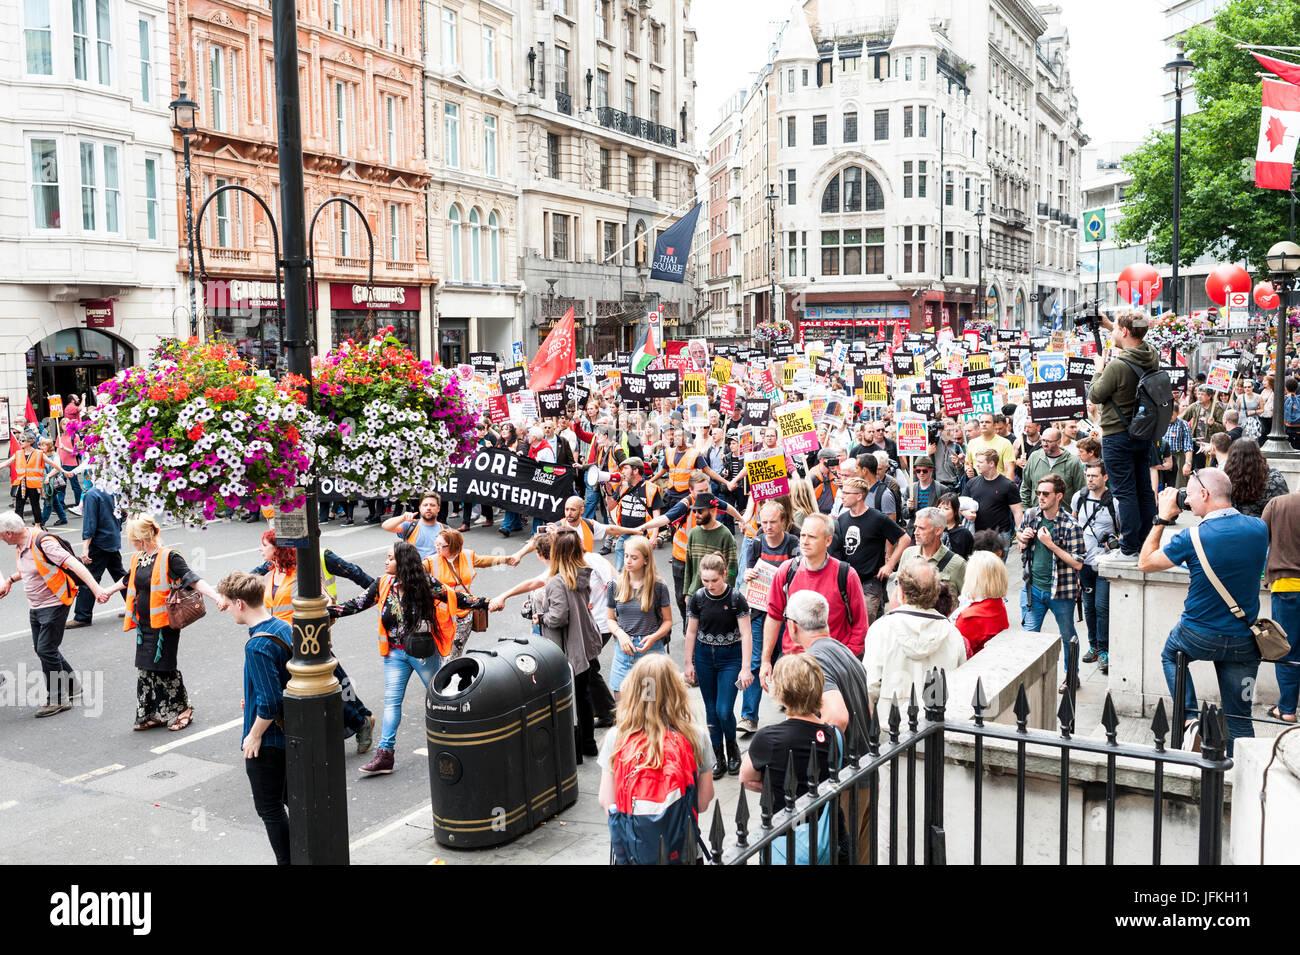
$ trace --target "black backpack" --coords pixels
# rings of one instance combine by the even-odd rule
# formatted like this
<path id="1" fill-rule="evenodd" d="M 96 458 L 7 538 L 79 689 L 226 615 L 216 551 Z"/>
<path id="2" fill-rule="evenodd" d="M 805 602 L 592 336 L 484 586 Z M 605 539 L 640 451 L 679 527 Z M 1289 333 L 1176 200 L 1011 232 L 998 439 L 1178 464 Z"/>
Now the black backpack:
<path id="1" fill-rule="evenodd" d="M 1149 372 L 1145 372 L 1128 359 L 1120 358 L 1138 377 L 1133 415 L 1131 419 L 1126 418 L 1112 397 L 1107 400 L 1125 425 L 1129 434 L 1138 441 L 1157 441 L 1165 432 L 1174 413 L 1174 401 L 1172 385 L 1167 372 L 1159 368 Z"/>
<path id="2" fill-rule="evenodd" d="M 847 587 L 850 565 L 845 561 L 841 560 L 838 565 L 837 576 L 837 586 L 844 605 L 848 625 L 851 629 L 854 622 Z M 801 556 L 794 556 L 789 562 L 788 570 L 783 585 L 783 594 L 788 604 L 791 583 L 800 568 Z"/>

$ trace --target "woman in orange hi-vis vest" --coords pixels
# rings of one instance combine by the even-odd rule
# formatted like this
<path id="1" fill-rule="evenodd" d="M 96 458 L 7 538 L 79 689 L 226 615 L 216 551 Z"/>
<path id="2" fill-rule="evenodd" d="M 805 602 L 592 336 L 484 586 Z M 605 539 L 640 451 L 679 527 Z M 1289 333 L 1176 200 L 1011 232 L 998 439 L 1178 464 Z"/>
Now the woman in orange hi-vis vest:
<path id="1" fill-rule="evenodd" d="M 160 536 L 160 526 L 150 514 L 141 514 L 126 524 L 125 535 L 135 549 L 126 577 L 110 589 L 109 594 L 126 590 L 126 612 L 124 631 L 136 630 L 137 708 L 133 729 L 139 731 L 165 725 L 172 731 L 183 730 L 192 723 L 194 712 L 177 660 L 180 631 L 168 626 L 166 600 L 172 586 L 192 587 L 214 602 L 221 602 L 220 595 L 189 568 L 180 551 L 163 545 Z"/>
<path id="2" fill-rule="evenodd" d="M 476 569 L 506 564 L 517 566 L 519 562 L 519 555 L 484 557 L 464 548 L 464 536 L 458 531 L 446 528 L 439 534 L 436 542 L 437 554 L 425 560 L 425 565 L 433 577 L 459 595 L 455 637 L 450 659 L 463 655 L 472 627 L 472 612 L 469 606 L 469 594 Z"/>
<path id="3" fill-rule="evenodd" d="M 377 604 L 379 609 L 378 632 L 379 650 L 384 662 L 386 688 L 381 741 L 373 759 L 359 770 L 365 776 L 393 773 L 396 732 L 401 718 L 401 708 L 411 674 L 416 673 L 427 690 L 430 681 L 452 649 L 455 632 L 456 594 L 431 577 L 417 550 L 411 544 L 398 540 L 387 552 L 384 574 L 370 585 L 365 594 L 328 608 L 332 618 L 352 615 Z"/>
<path id="4" fill-rule="evenodd" d="M 289 547 L 277 547 L 274 529 L 266 529 L 260 539 L 261 556 L 271 565 L 264 578 L 266 585 L 264 605 L 271 614 L 287 623 L 292 623 L 293 611 L 292 600 L 296 579 L 296 549 Z"/>
<path id="5" fill-rule="evenodd" d="M 19 436 L 20 447 L 15 454 L 0 462 L 0 467 L 9 467 L 17 516 L 23 518 L 25 505 L 31 504 L 34 525 L 43 526 L 41 522 L 42 509 L 41 496 L 47 462 L 45 454 L 36 446 L 36 436 L 31 431 L 23 431 Z"/>

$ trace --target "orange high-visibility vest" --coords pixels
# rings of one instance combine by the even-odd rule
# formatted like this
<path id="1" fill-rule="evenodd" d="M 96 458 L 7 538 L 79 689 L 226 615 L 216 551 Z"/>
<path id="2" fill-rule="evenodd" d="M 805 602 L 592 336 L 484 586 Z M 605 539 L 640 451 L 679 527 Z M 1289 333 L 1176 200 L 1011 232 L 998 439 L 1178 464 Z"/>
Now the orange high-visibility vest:
<path id="1" fill-rule="evenodd" d="M 828 474 L 825 478 L 816 475 L 812 475 L 812 486 L 814 498 L 820 511 L 828 514 L 833 508 L 835 495 L 838 489 L 838 485 L 833 475 Z"/>
<path id="2" fill-rule="evenodd" d="M 436 630 L 433 634 L 438 655 L 445 657 L 451 652 L 455 635 L 456 597 L 455 592 L 447 588 L 447 604 L 434 600 Z M 383 621 L 383 611 L 393 586 L 394 576 L 385 574 L 380 577 L 378 588 L 378 637 L 380 656 L 387 656 L 390 650 L 389 635 Z M 422 563 L 428 567 L 433 558 L 428 558 Z"/>
<path id="3" fill-rule="evenodd" d="M 276 582 L 276 569 L 272 567 L 266 582 L 264 602 L 266 609 L 275 617 L 292 625 L 293 611 L 292 601 L 296 570 L 291 571 L 283 578 L 278 586 Z"/>
<path id="4" fill-rule="evenodd" d="M 12 484 L 24 484 L 26 488 L 37 489 L 42 488 L 44 477 L 45 454 L 37 448 L 32 448 L 26 455 L 20 448 L 16 454 L 12 472 Z"/>
<path id="5" fill-rule="evenodd" d="M 456 559 L 454 566 L 439 554 L 429 558 L 424 562 L 431 576 L 441 582 L 448 591 L 454 591 L 458 588 L 468 591 L 473 578 L 474 567 L 471 559 L 463 549 Z M 461 608 L 455 613 L 459 618 L 471 612 L 468 608 Z"/>
<path id="6" fill-rule="evenodd" d="M 149 600 L 149 627 L 155 630 L 160 630 L 168 625 L 169 621 L 166 606 L 166 599 L 171 587 L 171 581 L 168 568 L 170 548 L 160 548 L 155 558 L 150 581 Z M 137 552 L 132 555 L 127 576 L 126 603 L 126 613 L 123 630 L 128 631 L 138 628 L 138 621 L 136 611 L 136 572 L 141 553 Z"/>
<path id="7" fill-rule="evenodd" d="M 669 455 L 669 478 L 672 489 L 676 492 L 680 493 L 689 491 L 689 480 L 698 459 L 698 451 L 689 448 L 679 453 L 674 460 L 670 451 Z"/>
<path id="8" fill-rule="evenodd" d="M 594 533 L 589 519 L 579 517 L 579 527 L 576 529 L 581 538 L 583 549 L 585 553 L 590 553 L 594 552 Z M 567 521 L 563 521 L 560 526 L 573 528 Z"/>
<path id="9" fill-rule="evenodd" d="M 693 509 L 688 510 L 686 518 L 679 524 L 672 541 L 672 559 L 678 561 L 685 562 L 687 554 L 687 545 L 689 533 L 698 523 L 693 506 L 697 495 L 693 493 L 687 505 Z"/>
<path id="10" fill-rule="evenodd" d="M 59 599 L 65 605 L 72 605 L 78 589 L 70 576 L 59 566 L 48 562 L 36 542 L 40 536 L 55 536 L 34 528 L 28 532 L 28 545 L 31 549 L 37 571 L 43 579 L 46 585 Z"/>

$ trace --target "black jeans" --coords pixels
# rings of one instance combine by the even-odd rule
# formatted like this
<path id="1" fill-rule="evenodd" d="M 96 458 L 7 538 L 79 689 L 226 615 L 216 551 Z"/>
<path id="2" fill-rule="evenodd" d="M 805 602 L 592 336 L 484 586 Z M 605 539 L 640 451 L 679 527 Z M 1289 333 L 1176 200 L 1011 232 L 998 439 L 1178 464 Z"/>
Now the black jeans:
<path id="1" fill-rule="evenodd" d="M 290 832 L 287 808 L 287 787 L 286 752 L 283 748 L 262 746 L 257 757 L 244 760 L 250 783 L 255 810 L 264 823 L 277 865 L 290 865 Z"/>
<path id="2" fill-rule="evenodd" d="M 574 682 L 575 712 L 577 720 L 575 727 L 575 736 L 580 760 L 585 751 L 589 752 L 596 748 L 595 736 L 594 715 L 590 692 L 590 676 L 591 668 L 576 676 Z"/>
<path id="3" fill-rule="evenodd" d="M 15 502 L 16 512 L 21 519 L 24 515 L 25 504 L 30 504 L 32 511 L 34 524 L 39 524 L 41 520 L 42 509 L 40 488 L 20 488 Z"/>
<path id="4" fill-rule="evenodd" d="M 669 560 L 674 582 L 674 592 L 684 635 L 687 629 L 687 617 L 686 606 L 687 596 L 684 592 L 685 586 L 685 565 L 683 561 Z"/>
<path id="5" fill-rule="evenodd" d="M 63 638 L 70 605 L 60 604 L 56 606 L 28 610 L 35 653 L 39 657 L 46 682 L 49 703 L 65 702 L 71 689 L 71 681 L 62 677 L 63 673 L 72 674 L 72 668 L 59 649 Z"/>
<path id="6" fill-rule="evenodd" d="M 600 671 L 599 659 L 591 661 L 588 676 L 589 694 L 594 715 L 601 717 L 613 716 L 615 708 L 615 701 Z M 605 635 L 602 642 L 608 642 L 609 636 Z"/>
<path id="7" fill-rule="evenodd" d="M 98 583 L 101 579 L 106 571 L 114 582 L 121 581 L 126 575 L 120 552 L 101 548 L 92 542 L 89 545 L 87 567 L 93 579 Z M 74 620 L 91 624 L 95 603 L 93 594 L 88 587 L 82 586 L 78 591 L 73 613 Z"/>

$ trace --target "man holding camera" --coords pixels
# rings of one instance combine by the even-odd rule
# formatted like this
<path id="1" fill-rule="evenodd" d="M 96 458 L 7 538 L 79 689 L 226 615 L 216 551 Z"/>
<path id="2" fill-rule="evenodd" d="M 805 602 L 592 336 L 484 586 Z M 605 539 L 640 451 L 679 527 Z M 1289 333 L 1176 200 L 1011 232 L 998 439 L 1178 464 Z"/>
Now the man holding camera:
<path id="1" fill-rule="evenodd" d="M 1126 556 L 1137 555 L 1156 515 L 1156 501 L 1149 477 L 1152 442 L 1132 438 L 1127 429 L 1135 413 L 1138 383 L 1142 375 L 1159 368 L 1159 353 L 1144 340 L 1150 318 L 1145 310 L 1125 307 L 1115 313 L 1112 342 L 1123 351 L 1108 364 L 1102 355 L 1094 357 L 1097 371 L 1089 386 L 1088 399 L 1099 407 L 1102 432 L 1102 454 L 1114 498 L 1118 503 L 1120 524 L 1123 529 L 1120 551 Z"/>
<path id="2" fill-rule="evenodd" d="M 1083 533 L 1078 523 L 1061 508 L 1066 489 L 1065 480 L 1058 474 L 1047 474 L 1036 485 L 1038 506 L 1025 512 L 1017 537 L 1020 544 L 1023 563 L 1024 587 L 1021 597 L 1022 627 L 1027 632 L 1039 632 L 1049 609 L 1055 619 L 1067 652 L 1070 639 L 1076 636 L 1073 611 L 1080 587 L 1079 571 L 1084 565 L 1085 546 Z M 1065 692 L 1068 685 L 1063 681 L 1058 690 Z"/>
<path id="3" fill-rule="evenodd" d="M 1083 610 L 1088 631 L 1089 649 L 1080 659 L 1085 663 L 1098 662 L 1102 674 L 1108 674 L 1109 595 L 1109 580 L 1099 575 L 1097 570 L 1099 558 L 1119 547 L 1117 514 L 1113 498 L 1107 487 L 1107 473 L 1103 461 L 1097 461 L 1088 465 L 1086 471 L 1086 488 L 1079 490 L 1072 499 L 1071 510 L 1075 519 L 1082 527 L 1086 552 L 1083 566 L 1080 570 Z"/>

